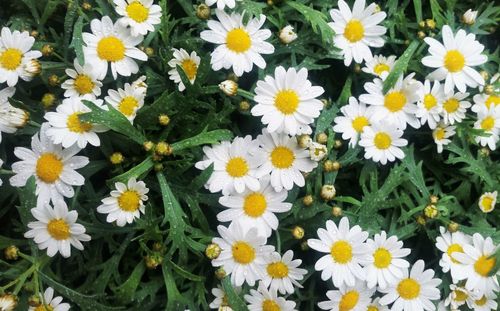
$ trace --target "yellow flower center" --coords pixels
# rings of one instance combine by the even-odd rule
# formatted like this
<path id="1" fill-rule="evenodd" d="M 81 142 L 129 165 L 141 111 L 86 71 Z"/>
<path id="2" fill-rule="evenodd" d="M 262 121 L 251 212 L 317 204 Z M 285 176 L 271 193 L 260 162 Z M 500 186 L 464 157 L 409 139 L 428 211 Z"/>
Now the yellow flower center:
<path id="1" fill-rule="evenodd" d="M 235 242 L 232 246 L 232 254 L 235 261 L 240 264 L 248 264 L 252 262 L 255 258 L 256 254 L 255 255 L 255 250 L 252 246 L 247 243 L 242 241 L 237 241 L 239 242 Z"/>
<path id="2" fill-rule="evenodd" d="M 63 170 L 63 163 L 59 157 L 52 153 L 44 153 L 37 159 L 36 169 L 36 173 L 39 179 L 47 183 L 53 183 L 58 180 Z"/>
<path id="3" fill-rule="evenodd" d="M 118 106 L 118 110 L 123 114 L 128 117 L 132 116 L 139 105 L 138 101 L 135 97 L 131 96 L 127 96 L 122 99 Z"/>
<path id="4" fill-rule="evenodd" d="M 435 131 L 434 129 L 434 134 L 435 138 L 439 141 L 444 139 L 445 137 L 446 132 L 444 128 L 439 127 L 438 129 L 437 127 Z"/>
<path id="5" fill-rule="evenodd" d="M 489 116 L 485 118 L 481 121 L 481 128 L 486 131 L 491 131 L 495 125 L 495 119 L 491 116 Z"/>
<path id="6" fill-rule="evenodd" d="M 251 45 L 251 39 L 247 31 L 241 28 L 237 28 L 228 32 L 226 38 L 226 44 L 227 48 L 234 52 L 238 53 L 242 53 L 245 52 L 250 49 Z"/>
<path id="7" fill-rule="evenodd" d="M 484 196 L 481 200 L 480 204 L 484 212 L 490 212 L 494 208 L 493 204 L 494 198 L 490 196 Z"/>
<path id="8" fill-rule="evenodd" d="M 485 104 L 488 109 L 489 109 L 492 103 L 495 106 L 500 105 L 500 97 L 496 95 L 491 95 L 486 99 Z"/>
<path id="9" fill-rule="evenodd" d="M 70 236 L 70 228 L 66 221 L 62 219 L 54 219 L 50 220 L 47 226 L 47 230 L 51 237 L 56 240 L 65 240 L 69 238 Z"/>
<path id="10" fill-rule="evenodd" d="M 405 105 L 407 100 L 405 95 L 400 91 L 396 91 L 386 94 L 384 100 L 384 105 L 389 111 L 394 112 L 400 111 Z"/>
<path id="11" fill-rule="evenodd" d="M 475 299 L 475 304 L 479 306 L 481 306 L 485 305 L 487 301 L 487 297 L 483 295 L 481 298 L 482 299 L 476 300 Z"/>
<path id="12" fill-rule="evenodd" d="M 367 311 L 379 311 L 378 307 L 374 306 L 375 305 L 370 305 L 369 307 L 368 305 Z"/>
<path id="13" fill-rule="evenodd" d="M 373 256 L 374 260 L 374 264 L 377 268 L 381 269 L 386 268 L 391 264 L 392 260 L 392 256 L 390 252 L 387 249 L 383 248 L 379 248 L 374 252 Z"/>
<path id="14" fill-rule="evenodd" d="M 390 66 L 386 64 L 382 63 L 376 64 L 373 70 L 378 76 L 380 76 L 385 72 L 389 72 L 390 70 Z"/>
<path id="15" fill-rule="evenodd" d="M 377 148 L 383 150 L 388 149 L 391 145 L 392 141 L 391 136 L 384 132 L 379 132 L 375 135 L 374 139 L 374 143 Z"/>
<path id="16" fill-rule="evenodd" d="M 360 133 L 362 132 L 364 127 L 370 124 L 367 118 L 363 116 L 359 116 L 352 120 L 352 126 L 356 132 Z"/>
<path id="17" fill-rule="evenodd" d="M 267 206 L 267 204 L 265 196 L 260 193 L 255 192 L 250 194 L 245 197 L 243 209 L 248 216 L 256 218 L 261 216 L 266 210 Z"/>
<path id="18" fill-rule="evenodd" d="M 235 157 L 231 159 L 230 159 L 226 165 L 226 172 L 232 177 L 236 178 L 245 176 L 248 173 L 249 169 L 248 165 L 245 159 L 241 157 Z"/>
<path id="19" fill-rule="evenodd" d="M 134 190 L 127 190 L 121 194 L 118 198 L 118 204 L 121 209 L 127 212 L 134 212 L 139 209 L 141 200 L 138 192 Z"/>
<path id="20" fill-rule="evenodd" d="M 340 241 L 337 241 L 332 245 L 330 253 L 335 262 L 342 264 L 346 264 L 346 263 L 350 262 L 353 256 L 352 251 L 352 247 L 348 242 L 343 240 L 338 240 Z"/>
<path id="21" fill-rule="evenodd" d="M 127 15 L 132 19 L 138 23 L 141 23 L 147 20 L 149 15 L 149 9 L 144 6 L 140 1 L 135 1 L 131 3 L 126 7 L 126 9 Z"/>
<path id="22" fill-rule="evenodd" d="M 69 131 L 77 133 L 82 133 L 90 131 L 92 128 L 92 124 L 87 122 L 81 122 L 78 116 L 82 113 L 81 112 L 77 112 L 68 116 L 67 121 L 66 123 L 69 130 Z"/>
<path id="23" fill-rule="evenodd" d="M 363 39 L 365 30 L 363 25 L 360 21 L 356 19 L 351 19 L 346 25 L 344 31 L 344 36 L 349 42 L 353 43 L 357 42 Z"/>
<path id="24" fill-rule="evenodd" d="M 94 83 L 93 82 L 89 76 L 82 74 L 78 74 L 74 81 L 74 87 L 77 92 L 81 95 L 83 95 L 91 93 L 94 87 Z"/>
<path id="25" fill-rule="evenodd" d="M 339 303 L 339 311 L 347 311 L 351 310 L 355 308 L 359 300 L 359 294 L 356 290 L 352 290 L 343 295 Z"/>
<path id="26" fill-rule="evenodd" d="M 279 305 L 274 301 L 269 299 L 267 299 L 262 302 L 262 311 L 280 311 L 281 309 Z"/>
<path id="27" fill-rule="evenodd" d="M 455 297 L 455 301 L 457 301 L 461 302 L 465 301 L 468 297 L 467 293 L 461 290 L 456 290 L 454 291 Z"/>
<path id="28" fill-rule="evenodd" d="M 460 263 L 451 255 L 455 252 L 463 253 L 463 249 L 461 246 L 461 245 L 454 243 L 449 246 L 447 250 L 447 253 L 453 263 Z"/>
<path id="29" fill-rule="evenodd" d="M 431 94 L 427 94 L 424 96 L 424 100 L 423 102 L 424 106 L 427 110 L 431 110 L 433 108 L 437 105 L 437 101 L 435 97 Z"/>
<path id="30" fill-rule="evenodd" d="M 38 306 L 33 310 L 36 311 L 53 311 L 54 309 L 51 305 L 47 305 L 45 306 L 42 304 Z"/>
<path id="31" fill-rule="evenodd" d="M 15 70 L 21 65 L 23 54 L 21 50 L 14 48 L 8 48 L 0 54 L 0 65 L 4 68 L 11 71 Z"/>
<path id="32" fill-rule="evenodd" d="M 274 167 L 281 169 L 291 168 L 293 164 L 295 159 L 295 155 L 294 155 L 293 151 L 286 147 L 282 146 L 277 146 L 271 153 L 271 161 Z"/>
<path id="33" fill-rule="evenodd" d="M 454 98 L 449 98 L 451 99 L 446 100 L 443 105 L 444 109 L 449 113 L 453 113 L 458 110 L 459 106 L 459 102 L 458 100 Z"/>
<path id="34" fill-rule="evenodd" d="M 461 71 L 465 64 L 465 59 L 462 53 L 457 50 L 451 50 L 449 51 L 448 51 L 444 58 L 444 65 L 447 70 L 452 73 Z"/>
<path id="35" fill-rule="evenodd" d="M 192 81 L 196 76 L 198 67 L 196 63 L 192 60 L 190 59 L 186 59 L 182 61 L 181 66 L 183 69 L 188 79 Z"/>
<path id="36" fill-rule="evenodd" d="M 488 258 L 488 256 L 482 255 L 474 264 L 474 270 L 480 275 L 484 277 L 488 277 L 489 274 L 492 270 L 496 263 L 496 259 L 494 258 Z"/>
<path id="37" fill-rule="evenodd" d="M 397 289 L 398 292 L 400 297 L 406 300 L 410 300 L 414 299 L 418 297 L 420 293 L 420 285 L 418 282 L 411 278 L 406 278 L 399 282 Z"/>
<path id="38" fill-rule="evenodd" d="M 287 115 L 295 113 L 299 104 L 300 100 L 298 95 L 295 91 L 291 90 L 283 90 L 279 92 L 278 92 L 275 97 L 275 105 L 278 110 L 284 114 Z"/>
<path id="39" fill-rule="evenodd" d="M 109 62 L 114 62 L 122 60 L 125 56 L 125 46 L 123 42 L 118 38 L 113 36 L 108 36 L 110 37 L 105 37 L 100 40 L 97 45 L 97 53 L 100 59 L 105 60 Z"/>
<path id="40" fill-rule="evenodd" d="M 269 264 L 267 267 L 267 273 L 273 278 L 283 278 L 288 276 L 289 269 L 287 265 L 282 262 L 276 262 Z"/>

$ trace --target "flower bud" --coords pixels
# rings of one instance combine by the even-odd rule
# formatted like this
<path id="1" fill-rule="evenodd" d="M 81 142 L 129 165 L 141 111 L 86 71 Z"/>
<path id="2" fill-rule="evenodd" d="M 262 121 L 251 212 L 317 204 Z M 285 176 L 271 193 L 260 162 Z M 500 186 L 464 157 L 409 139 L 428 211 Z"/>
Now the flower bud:
<path id="1" fill-rule="evenodd" d="M 323 164 L 323 168 L 325 172 L 332 172 L 340 170 L 341 164 L 337 161 L 326 160 Z"/>
<path id="2" fill-rule="evenodd" d="M 235 81 L 231 80 L 226 80 L 222 82 L 219 85 L 220 90 L 222 90 L 226 95 L 231 96 L 235 96 L 237 93 L 238 88 L 238 84 Z"/>
<path id="3" fill-rule="evenodd" d="M 158 120 L 159 124 L 163 126 L 167 126 L 170 122 L 170 119 L 168 115 L 164 114 L 160 114 L 158 118 Z"/>
<path id="4" fill-rule="evenodd" d="M 463 14 L 462 19 L 463 24 L 472 25 L 475 23 L 478 12 L 479 11 L 473 11 L 470 9 L 469 9 Z"/>
<path id="5" fill-rule="evenodd" d="M 489 78 L 489 74 L 486 70 L 482 70 L 481 72 L 480 70 L 480 74 L 485 81 L 487 81 Z"/>
<path id="6" fill-rule="evenodd" d="M 217 279 L 221 280 L 225 278 L 227 274 L 225 270 L 221 267 L 219 268 L 215 271 L 215 275 Z"/>
<path id="7" fill-rule="evenodd" d="M 356 63 L 355 62 L 353 69 L 356 74 L 360 74 L 362 71 L 362 69 L 360 65 Z"/>
<path id="8" fill-rule="evenodd" d="M 340 140 L 335 140 L 334 143 L 333 147 L 335 148 L 333 149 L 340 149 L 342 146 L 342 141 Z"/>
<path id="9" fill-rule="evenodd" d="M 419 27 L 419 28 L 424 29 L 426 26 L 426 22 L 423 20 L 418 23 Z"/>
<path id="10" fill-rule="evenodd" d="M 416 222 L 420 225 L 425 226 L 426 222 L 426 220 L 424 216 L 423 215 L 419 215 L 418 217 L 417 215 Z"/>
<path id="11" fill-rule="evenodd" d="M 115 165 L 119 165 L 119 164 L 123 163 L 124 159 L 124 157 L 122 153 L 118 152 L 114 152 L 110 157 L 109 159 L 111 163 Z"/>
<path id="12" fill-rule="evenodd" d="M 322 144 L 314 142 L 312 142 L 309 146 L 309 153 L 311 160 L 316 161 L 316 162 L 320 161 L 327 155 L 327 151 L 328 151 L 326 146 Z"/>
<path id="13" fill-rule="evenodd" d="M 495 90 L 493 85 L 489 84 L 484 87 L 484 93 L 488 94 L 486 95 L 490 95 L 494 94 Z"/>
<path id="14" fill-rule="evenodd" d="M 328 139 L 328 137 L 326 133 L 320 133 L 316 135 L 316 141 L 321 144 L 326 144 Z"/>
<path id="15" fill-rule="evenodd" d="M 302 251 L 307 251 L 309 248 L 309 246 L 306 240 L 305 240 L 300 243 L 300 247 Z"/>
<path id="16" fill-rule="evenodd" d="M 83 2 L 81 6 L 83 10 L 88 11 L 92 9 L 92 5 L 88 2 L 84 1 L 86 2 Z"/>
<path id="17" fill-rule="evenodd" d="M 292 42 L 297 39 L 298 35 L 294 32 L 294 28 L 290 25 L 288 25 L 286 26 L 280 30 L 279 34 L 279 38 L 282 43 L 284 44 L 288 44 Z"/>
<path id="18" fill-rule="evenodd" d="M 168 143 L 164 142 L 158 142 L 155 148 L 155 153 L 162 156 L 167 156 L 172 154 L 172 148 Z"/>
<path id="19" fill-rule="evenodd" d="M 43 46 L 41 51 L 43 56 L 47 57 L 49 56 L 54 52 L 54 48 L 50 45 L 48 44 L 46 44 Z"/>
<path id="20" fill-rule="evenodd" d="M 242 111 L 248 111 L 250 109 L 250 105 L 248 101 L 244 100 L 239 103 L 239 109 Z"/>
<path id="21" fill-rule="evenodd" d="M 60 80 L 58 76 L 54 74 L 48 77 L 48 84 L 51 86 L 56 86 L 60 84 Z"/>
<path id="22" fill-rule="evenodd" d="M 24 65 L 24 69 L 26 73 L 28 78 L 26 81 L 30 81 L 32 79 L 41 72 L 42 68 L 40 63 L 39 61 L 35 59 L 31 59 L 31 60 L 25 63 Z M 49 81 L 50 83 L 50 79 L 49 77 Z"/>
<path id="23" fill-rule="evenodd" d="M 41 101 L 41 102 L 45 109 L 49 109 L 52 105 L 53 106 L 56 100 L 56 98 L 54 94 L 52 93 L 45 93 L 42 98 Z"/>
<path id="24" fill-rule="evenodd" d="M 148 255 L 144 257 L 145 263 L 147 268 L 153 270 L 151 269 L 155 269 L 160 265 L 161 265 L 163 261 L 163 257 L 158 253 L 153 253 L 155 254 Z"/>
<path id="25" fill-rule="evenodd" d="M 417 31 L 419 32 L 417 34 L 418 38 L 423 40 L 426 36 L 425 32 L 421 31 Z"/>
<path id="26" fill-rule="evenodd" d="M 196 9 L 196 15 L 199 19 L 206 20 L 210 17 L 211 13 L 211 10 L 209 6 L 203 3 L 199 5 L 198 5 Z"/>
<path id="27" fill-rule="evenodd" d="M 12 294 L 4 294 L 0 296 L 0 303 L 1 311 L 12 311 L 16 309 L 18 302 L 18 297 Z"/>
<path id="28" fill-rule="evenodd" d="M 305 196 L 302 201 L 305 206 L 309 206 L 313 204 L 314 200 L 313 196 L 309 194 Z"/>
<path id="29" fill-rule="evenodd" d="M 13 245 L 12 245 L 5 248 L 4 253 L 5 258 L 8 260 L 17 260 L 19 257 L 19 250 L 17 246 Z"/>
<path id="30" fill-rule="evenodd" d="M 36 308 L 42 305 L 42 301 L 39 295 L 33 295 L 28 298 L 28 305 L 32 307 Z M 42 310 L 44 310 L 43 308 Z"/>
<path id="31" fill-rule="evenodd" d="M 155 50 L 151 47 L 145 47 L 144 51 L 147 56 L 149 57 L 153 57 L 155 54 Z"/>
<path id="32" fill-rule="evenodd" d="M 143 143 L 143 149 L 144 147 L 145 151 L 149 151 L 148 152 L 152 150 L 155 146 L 155 144 L 151 141 L 147 141 Z"/>
<path id="33" fill-rule="evenodd" d="M 336 190 L 334 186 L 335 185 L 323 185 L 321 189 L 320 195 L 325 201 L 329 201 L 333 199 L 334 198 L 336 194 Z"/>
<path id="34" fill-rule="evenodd" d="M 343 215 L 343 211 L 341 207 L 337 206 L 333 206 L 332 211 L 332 215 L 335 217 L 339 217 Z"/>
<path id="35" fill-rule="evenodd" d="M 297 137 L 297 142 L 300 148 L 308 148 L 312 141 L 311 137 L 309 135 L 305 134 L 304 134 Z"/>
<path id="36" fill-rule="evenodd" d="M 430 203 L 433 204 L 437 204 L 439 200 L 439 197 L 435 195 L 431 195 L 429 199 Z"/>
<path id="37" fill-rule="evenodd" d="M 159 172 L 163 171 L 164 167 L 162 163 L 156 163 L 155 162 L 154 167 L 155 172 Z"/>
<path id="38" fill-rule="evenodd" d="M 484 158 L 488 157 L 490 156 L 490 152 L 489 148 L 485 147 L 484 147 L 479 150 L 479 155 Z"/>
<path id="39" fill-rule="evenodd" d="M 221 253 L 221 249 L 219 245 L 215 243 L 208 244 L 205 250 L 205 254 L 208 259 L 213 260 L 219 257 L 220 253 Z"/>
<path id="40" fill-rule="evenodd" d="M 448 231 L 452 233 L 457 232 L 459 229 L 460 225 L 458 223 L 451 221 L 448 225 Z"/>
<path id="41" fill-rule="evenodd" d="M 424 209 L 424 213 L 427 218 L 432 219 L 436 218 L 438 216 L 439 212 L 437 208 L 434 204 L 428 204 Z"/>
<path id="42" fill-rule="evenodd" d="M 303 228 L 299 226 L 295 226 L 292 231 L 292 234 L 295 239 L 302 239 L 304 236 L 305 232 Z"/>
<path id="43" fill-rule="evenodd" d="M 425 25 L 427 28 L 432 30 L 435 29 L 436 25 L 435 21 L 432 19 L 426 19 L 425 21 Z"/>

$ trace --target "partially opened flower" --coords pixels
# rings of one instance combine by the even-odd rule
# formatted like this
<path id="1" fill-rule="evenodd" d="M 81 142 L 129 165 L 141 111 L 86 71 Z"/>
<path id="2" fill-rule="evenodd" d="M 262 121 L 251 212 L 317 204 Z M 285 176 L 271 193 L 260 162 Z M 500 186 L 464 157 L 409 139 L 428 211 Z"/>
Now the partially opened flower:
<path id="1" fill-rule="evenodd" d="M 201 59 L 194 50 L 190 54 L 185 50 L 181 48 L 180 50 L 173 48 L 173 59 L 168 62 L 168 64 L 172 69 L 168 72 L 169 76 L 169 79 L 174 81 L 178 86 L 179 91 L 185 90 L 185 86 L 181 79 L 180 75 L 177 69 L 177 65 L 181 67 L 188 79 L 191 84 L 194 84 Z"/>
<path id="2" fill-rule="evenodd" d="M 50 287 L 48 287 L 45 291 L 42 297 L 41 305 L 36 307 L 30 306 L 27 311 L 67 311 L 70 309 L 70 305 L 67 303 L 62 303 L 63 298 L 60 296 L 54 297 L 54 289 Z"/>
<path id="3" fill-rule="evenodd" d="M 393 55 L 386 57 L 382 55 L 376 55 L 370 60 L 366 62 L 365 67 L 361 68 L 363 72 L 368 73 L 374 75 L 383 80 L 388 76 L 394 66 L 396 61 L 396 57 L 397 56 Z"/>
<path id="4" fill-rule="evenodd" d="M 29 119 L 29 116 L 27 112 L 19 108 L 12 106 L 9 102 L 9 98 L 13 96 L 15 92 L 15 87 L 8 87 L 0 90 L 0 143 L 2 140 L 2 132 L 11 134 L 16 132 L 20 128 L 26 125 Z"/>
<path id="5" fill-rule="evenodd" d="M 487 192 L 483 193 L 479 199 L 478 203 L 479 207 L 483 213 L 489 213 L 493 211 L 495 207 L 497 200 L 498 191 L 495 191 L 491 192 Z"/>
<path id="6" fill-rule="evenodd" d="M 154 25 L 161 23 L 161 8 L 159 5 L 153 4 L 153 0 L 112 0 L 116 6 L 115 9 L 118 14 L 122 16 L 118 19 L 118 23 L 125 27 L 129 26 L 132 36 L 145 35 L 149 32 L 154 32 Z"/>

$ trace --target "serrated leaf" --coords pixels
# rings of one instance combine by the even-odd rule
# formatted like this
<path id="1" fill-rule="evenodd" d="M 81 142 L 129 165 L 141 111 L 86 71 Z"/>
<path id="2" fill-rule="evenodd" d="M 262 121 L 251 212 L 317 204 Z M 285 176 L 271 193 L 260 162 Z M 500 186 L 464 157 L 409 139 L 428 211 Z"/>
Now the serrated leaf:
<path id="1" fill-rule="evenodd" d="M 310 23 L 313 30 L 316 34 L 321 34 L 322 40 L 325 43 L 332 43 L 334 34 L 335 34 L 333 30 L 326 21 L 327 17 L 323 13 L 301 3 L 293 1 L 287 1 L 286 4 L 290 6 L 296 10 L 304 16 L 306 20 Z"/>
<path id="2" fill-rule="evenodd" d="M 213 144 L 217 143 L 221 141 L 229 140 L 233 138 L 233 133 L 229 130 L 221 129 L 217 129 L 219 130 L 215 130 L 208 132 L 203 132 L 197 135 L 175 143 L 171 144 L 172 150 L 173 148 L 174 153 L 189 148 L 206 144 Z"/>
<path id="3" fill-rule="evenodd" d="M 111 188 L 113 186 L 115 182 L 119 182 L 126 183 L 131 177 L 138 178 L 143 175 L 147 173 L 153 167 L 154 163 L 151 157 L 147 157 L 144 161 L 137 165 L 136 165 L 128 171 L 120 175 L 116 176 L 112 178 L 107 181 L 108 184 Z"/>
<path id="4" fill-rule="evenodd" d="M 383 84 L 383 90 L 384 94 L 388 92 L 396 83 L 400 76 L 403 74 L 407 67 L 409 62 L 417 48 L 419 47 L 420 43 L 419 41 L 413 41 L 401 56 L 396 62 L 393 68 L 385 80 Z"/>
<path id="5" fill-rule="evenodd" d="M 139 261 L 129 277 L 124 283 L 117 287 L 115 291 L 118 299 L 124 303 L 132 302 L 139 285 L 142 277 L 146 269 L 146 265 L 143 261 Z"/>
<path id="6" fill-rule="evenodd" d="M 83 66 L 85 62 L 83 50 L 83 45 L 84 45 L 82 36 L 83 22 L 83 16 L 79 16 L 76 23 L 75 24 L 73 30 L 72 43 L 71 41 L 70 47 L 74 48 L 77 59 L 79 64 Z"/>
<path id="7" fill-rule="evenodd" d="M 228 302 L 231 308 L 236 311 L 248 311 L 248 309 L 245 303 L 241 298 L 235 291 L 234 288 L 231 283 L 229 275 L 222 280 L 222 284 L 224 292 L 227 296 Z"/>

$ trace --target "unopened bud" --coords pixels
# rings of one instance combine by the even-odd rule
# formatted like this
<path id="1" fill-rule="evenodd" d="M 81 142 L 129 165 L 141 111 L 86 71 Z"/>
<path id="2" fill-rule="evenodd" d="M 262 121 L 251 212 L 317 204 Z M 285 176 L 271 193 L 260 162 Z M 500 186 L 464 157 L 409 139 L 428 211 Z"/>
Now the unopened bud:
<path id="1" fill-rule="evenodd" d="M 242 111 L 248 111 L 250 109 L 250 105 L 248 101 L 244 100 L 239 103 L 239 109 Z"/>
<path id="2" fill-rule="evenodd" d="M 436 218 L 438 216 L 439 212 L 437 208 L 434 204 L 428 204 L 424 209 L 424 213 L 427 218 L 432 219 Z"/>
<path id="3" fill-rule="evenodd" d="M 309 206 L 313 204 L 314 200 L 313 196 L 309 194 L 304 197 L 302 201 L 305 206 Z"/>
<path id="4" fill-rule="evenodd" d="M 335 217 L 339 217 L 343 215 L 343 211 L 341 207 L 337 206 L 333 206 L 332 211 L 332 215 Z"/>
<path id="5" fill-rule="evenodd" d="M 42 47 L 41 51 L 43 55 L 43 56 L 47 57 L 51 55 L 54 51 L 54 49 L 51 45 L 47 44 Z"/>
<path id="6" fill-rule="evenodd" d="M 224 93 L 225 94 L 229 96 L 235 96 L 237 93 L 238 89 L 238 85 L 235 81 L 231 80 L 225 80 L 219 84 L 219 87 Z"/>
<path id="7" fill-rule="evenodd" d="M 475 23 L 478 12 L 479 11 L 473 11 L 470 9 L 469 9 L 463 14 L 462 18 L 462 22 L 467 25 L 472 25 Z"/>
<path id="8" fill-rule="evenodd" d="M 448 225 L 448 231 L 452 233 L 457 232 L 459 229 L 460 225 L 458 223 L 451 221 Z"/>
<path id="9" fill-rule="evenodd" d="M 124 157 L 122 153 L 118 152 L 114 152 L 110 157 L 109 159 L 111 163 L 115 165 L 119 165 L 119 164 L 123 163 L 124 159 Z"/>
<path id="10" fill-rule="evenodd" d="M 430 203 L 433 204 L 437 204 L 439 200 L 439 197 L 435 195 L 431 195 L 429 199 Z"/>
<path id="11" fill-rule="evenodd" d="M 168 115 L 164 114 L 160 114 L 158 118 L 158 120 L 159 124 L 163 126 L 167 126 L 170 122 L 170 119 Z"/>
<path id="12" fill-rule="evenodd" d="M 418 217 L 417 215 L 416 222 L 420 225 L 425 226 L 426 222 L 426 220 L 424 216 L 423 215 L 419 215 Z"/>
<path id="13" fill-rule="evenodd" d="M 481 73 L 480 74 L 485 81 L 487 81 L 489 78 L 489 73 L 487 71 L 483 70 L 479 72 Z"/>
<path id="14" fill-rule="evenodd" d="M 4 253 L 5 258 L 8 260 L 17 260 L 19 256 L 19 250 L 17 246 L 13 245 L 12 245 L 5 248 Z"/>
<path id="15" fill-rule="evenodd" d="M 164 142 L 158 142 L 155 148 L 155 153 L 162 156 L 167 156 L 172 154 L 172 148 L 168 143 Z"/>
<path id="16" fill-rule="evenodd" d="M 484 92 L 489 95 L 490 95 L 494 94 L 495 90 L 493 85 L 489 84 L 484 87 Z"/>
<path id="17" fill-rule="evenodd" d="M 161 254 L 155 253 L 154 254 L 145 256 L 144 260 L 147 268 L 153 270 L 151 269 L 155 269 L 160 265 L 161 265 L 163 261 L 163 256 L 162 258 Z"/>
<path id="18" fill-rule="evenodd" d="M 305 134 L 298 136 L 297 139 L 298 146 L 301 148 L 308 148 L 312 141 L 311 137 L 309 135 Z"/>
<path id="19" fill-rule="evenodd" d="M 215 271 L 215 275 L 217 279 L 221 280 L 225 278 L 227 274 L 225 270 L 221 267 L 219 268 Z"/>
<path id="20" fill-rule="evenodd" d="M 314 142 L 312 142 L 309 146 L 309 153 L 311 160 L 315 161 L 317 162 L 322 160 L 326 156 L 328 151 L 326 146 L 322 144 Z"/>
<path id="21" fill-rule="evenodd" d="M 150 47 L 145 47 L 144 51 L 147 56 L 149 57 L 153 57 L 155 55 L 155 51 L 154 48 Z"/>
<path id="22" fill-rule="evenodd" d="M 88 2 L 83 2 L 81 6 L 83 10 L 84 10 L 88 11 L 92 9 L 92 5 Z"/>
<path id="23" fill-rule="evenodd" d="M 357 74 L 361 73 L 362 69 L 360 65 L 356 63 L 354 64 L 354 68 L 353 68 L 355 73 Z"/>
<path id="24" fill-rule="evenodd" d="M 150 151 L 155 147 L 155 144 L 151 141 L 147 141 L 143 143 L 143 146 L 144 150 L 149 152 Z"/>
<path id="25" fill-rule="evenodd" d="M 292 234 L 295 239 L 302 239 L 304 236 L 305 232 L 303 228 L 299 226 L 295 226 L 292 231 Z"/>
<path id="26" fill-rule="evenodd" d="M 421 31 L 418 31 L 417 35 L 419 39 L 424 39 L 426 36 L 425 32 Z"/>
<path id="27" fill-rule="evenodd" d="M 54 104 L 56 100 L 56 96 L 52 93 L 45 93 L 42 97 L 41 102 L 45 109 L 47 109 L 54 105 Z"/>
<path id="28" fill-rule="evenodd" d="M 432 30 L 435 29 L 436 25 L 435 21 L 432 19 L 426 19 L 425 24 L 425 25 L 427 28 Z"/>
<path id="29" fill-rule="evenodd" d="M 326 133 L 320 133 L 316 135 L 316 141 L 321 144 L 326 144 L 328 139 L 328 137 Z"/>
<path id="30" fill-rule="evenodd" d="M 18 302 L 18 297 L 12 294 L 4 294 L 0 296 L 0 305 L 1 311 L 12 311 L 16 309 Z"/>
<path id="31" fill-rule="evenodd" d="M 211 14 L 211 10 L 209 6 L 203 3 L 199 5 L 198 5 L 196 9 L 196 16 L 201 19 L 203 20 L 207 20 L 210 16 Z"/>
<path id="32" fill-rule="evenodd" d="M 307 251 L 309 248 L 309 246 L 306 240 L 305 240 L 300 243 L 300 247 L 302 251 Z"/>
<path id="33" fill-rule="evenodd" d="M 54 74 L 52 75 L 50 75 L 48 79 L 48 84 L 51 86 L 55 86 L 59 85 L 60 81 L 58 76 Z"/>
<path id="34" fill-rule="evenodd" d="M 213 260 L 219 257 L 220 253 L 221 253 L 221 249 L 219 245 L 215 243 L 208 244 L 205 250 L 205 254 L 208 259 Z"/>
<path id="35" fill-rule="evenodd" d="M 335 140 L 334 143 L 333 147 L 336 149 L 340 149 L 342 146 L 342 141 L 340 140 Z"/>
<path id="36" fill-rule="evenodd" d="M 488 147 L 484 147 L 479 150 L 479 155 L 484 158 L 489 157 L 490 155 L 490 149 L 486 148 Z"/>
<path id="37" fill-rule="evenodd" d="M 321 189 L 320 195 L 325 201 L 329 201 L 333 199 L 334 198 L 336 194 L 336 190 L 334 186 L 335 185 L 323 185 Z"/>
<path id="38" fill-rule="evenodd" d="M 298 35 L 294 32 L 294 28 L 290 25 L 288 25 L 286 26 L 280 30 L 279 34 L 279 38 L 282 43 L 284 44 L 288 44 L 292 42 L 297 39 Z"/>
<path id="39" fill-rule="evenodd" d="M 325 172 L 332 172 L 340 170 L 341 164 L 337 161 L 326 160 L 323 164 L 323 168 Z"/>

